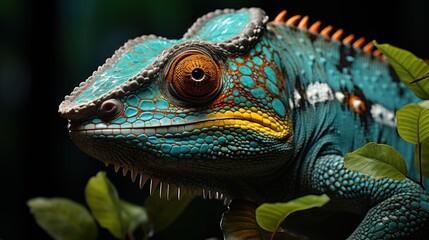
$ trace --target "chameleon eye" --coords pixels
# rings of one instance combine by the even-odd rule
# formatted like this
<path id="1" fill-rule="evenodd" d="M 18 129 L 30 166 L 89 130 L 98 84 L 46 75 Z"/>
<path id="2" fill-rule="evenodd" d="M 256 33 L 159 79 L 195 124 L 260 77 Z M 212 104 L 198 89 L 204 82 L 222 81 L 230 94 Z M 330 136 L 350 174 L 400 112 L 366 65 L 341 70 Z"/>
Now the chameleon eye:
<path id="1" fill-rule="evenodd" d="M 171 64 L 166 76 L 169 84 L 169 89 L 174 96 L 199 104 L 207 102 L 213 99 L 221 89 L 221 71 L 218 63 L 215 59 L 200 51 L 194 50 L 185 52 L 176 57 Z"/>
<path id="2" fill-rule="evenodd" d="M 110 120 L 116 117 L 120 113 L 123 111 L 123 104 L 119 101 L 115 99 L 108 99 L 101 104 L 98 111 L 98 115 L 100 119 L 105 120 Z"/>

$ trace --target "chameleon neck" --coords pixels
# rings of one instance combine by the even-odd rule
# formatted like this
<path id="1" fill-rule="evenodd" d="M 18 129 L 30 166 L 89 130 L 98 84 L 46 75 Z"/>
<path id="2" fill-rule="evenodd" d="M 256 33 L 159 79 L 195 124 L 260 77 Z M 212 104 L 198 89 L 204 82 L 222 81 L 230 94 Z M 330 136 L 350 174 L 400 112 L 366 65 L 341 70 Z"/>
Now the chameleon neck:
<path id="1" fill-rule="evenodd" d="M 385 62 L 349 45 L 345 45 L 338 41 L 283 24 L 269 23 L 267 34 L 281 57 L 284 76 L 285 88 L 288 92 L 289 106 L 291 110 L 294 134 L 293 147 L 296 151 L 292 159 L 296 163 L 294 167 L 308 171 L 313 163 L 313 159 L 326 154 L 337 154 L 342 156 L 364 145 L 367 141 L 384 142 L 394 147 L 407 159 L 412 159 L 408 144 L 397 136 L 396 129 L 395 111 L 404 105 L 415 100 L 414 96 L 404 89 L 396 77 L 391 74 L 391 70 Z M 408 162 L 409 173 L 413 177 L 416 173 L 414 164 Z M 386 101 L 384 96 L 377 93 L 381 89 L 391 98 L 397 101 Z M 403 90 L 398 97 L 398 88 Z M 384 89 L 385 85 L 393 88 Z M 302 171 L 292 171 L 296 174 Z"/>

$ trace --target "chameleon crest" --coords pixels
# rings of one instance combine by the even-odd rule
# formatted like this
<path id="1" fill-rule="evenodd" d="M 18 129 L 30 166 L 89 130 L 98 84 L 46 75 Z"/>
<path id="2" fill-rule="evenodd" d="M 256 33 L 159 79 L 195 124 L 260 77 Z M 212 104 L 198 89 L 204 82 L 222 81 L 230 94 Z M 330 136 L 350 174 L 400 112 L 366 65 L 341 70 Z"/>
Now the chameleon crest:
<path id="1" fill-rule="evenodd" d="M 429 195 L 423 188 L 409 179 L 402 181 L 386 178 L 378 179 L 344 168 L 343 156 L 370 141 L 392 145 L 408 160 L 409 176 L 416 177 L 417 173 L 412 162 L 413 147 L 400 139 L 396 131 L 395 110 L 417 99 L 396 77 L 388 64 L 373 47 L 371 43 L 364 45 L 364 38 L 353 41 L 353 34 L 342 39 L 343 29 L 332 33 L 331 25 L 319 31 L 321 23 L 317 21 L 308 28 L 308 17 L 294 16 L 285 21 L 283 11 L 272 23 L 261 9 L 252 8 L 237 10 L 218 10 L 199 18 L 181 39 L 171 40 L 150 35 L 128 41 L 90 77 L 65 98 L 59 108 L 60 115 L 69 120 L 70 135 L 80 149 L 105 163 L 114 165 L 117 172 L 122 166 L 124 175 L 130 171 L 132 181 L 138 179 L 141 189 L 148 181 L 151 195 L 157 187 L 161 196 L 181 198 L 183 194 L 201 195 L 206 198 L 223 200 L 225 204 L 238 197 L 259 203 L 291 200 L 302 195 L 326 193 L 332 200 L 325 210 L 357 213 L 366 216 L 348 239 L 375 239 L 418 238 L 429 234 Z"/>

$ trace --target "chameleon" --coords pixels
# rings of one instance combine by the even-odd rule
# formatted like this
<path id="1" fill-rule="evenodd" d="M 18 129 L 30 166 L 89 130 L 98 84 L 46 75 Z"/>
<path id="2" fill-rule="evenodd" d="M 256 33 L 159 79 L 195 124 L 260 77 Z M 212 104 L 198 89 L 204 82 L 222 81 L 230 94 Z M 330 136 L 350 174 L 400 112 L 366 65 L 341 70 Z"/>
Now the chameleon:
<path id="1" fill-rule="evenodd" d="M 391 145 L 411 161 L 414 147 L 404 141 L 397 135 L 395 113 L 400 107 L 418 99 L 398 79 L 391 67 L 371 42 L 365 44 L 365 38 L 354 39 L 354 35 L 343 37 L 343 29 L 333 31 L 332 25 L 321 29 L 321 21 L 309 25 L 309 18 L 298 15 L 285 19 L 286 12 L 280 13 L 272 22 L 260 8 L 244 8 L 237 10 L 229 9 L 212 11 L 198 19 L 180 39 L 168 39 L 152 35 L 145 35 L 128 41 L 88 78 L 72 91 L 59 106 L 59 115 L 68 120 L 68 128 L 71 138 L 78 148 L 94 158 L 113 165 L 117 172 L 121 167 L 125 176 L 129 171 L 132 181 L 137 180 L 141 189 L 147 182 L 151 195 L 155 190 L 168 199 L 185 195 L 201 195 L 205 198 L 222 200 L 226 205 L 233 199 L 244 199 L 258 203 L 286 201 L 308 194 L 327 194 L 331 200 L 328 209 L 357 213 L 365 217 L 347 239 L 418 239 L 429 235 L 429 195 L 423 187 L 408 178 L 402 181 L 386 178 L 376 178 L 344 168 L 344 155 L 372 141 Z M 407 163 L 410 177 L 418 176 L 412 161 Z"/>

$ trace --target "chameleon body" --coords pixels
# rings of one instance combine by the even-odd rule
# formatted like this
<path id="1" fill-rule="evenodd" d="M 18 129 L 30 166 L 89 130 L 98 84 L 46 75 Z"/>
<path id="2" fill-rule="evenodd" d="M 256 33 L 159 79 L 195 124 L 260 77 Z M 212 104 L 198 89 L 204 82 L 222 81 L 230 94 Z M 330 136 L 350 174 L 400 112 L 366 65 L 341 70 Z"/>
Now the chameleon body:
<path id="1" fill-rule="evenodd" d="M 197 193 L 204 197 L 224 200 L 226 204 L 233 198 L 244 198 L 258 203 L 290 200 L 303 195 L 327 193 L 331 200 L 330 206 L 336 210 L 359 213 L 366 216 L 349 238 L 362 239 L 421 238 L 429 233 L 429 194 L 411 180 L 398 181 L 388 178 L 378 179 L 344 168 L 343 156 L 370 141 L 389 144 L 397 149 L 405 159 L 412 159 L 412 146 L 399 138 L 396 132 L 394 112 L 404 105 L 417 99 L 398 80 L 386 62 L 360 46 L 363 41 L 351 43 L 350 38 L 339 41 L 340 31 L 330 36 L 328 28 L 318 33 L 317 26 L 308 27 L 305 18 L 295 27 L 297 18 L 293 17 L 286 22 L 270 22 L 261 9 L 252 8 L 237 10 L 219 10 L 200 17 L 181 39 L 171 40 L 150 35 L 130 40 L 61 103 L 59 113 L 69 120 L 70 135 L 79 148 L 95 158 L 123 169 L 125 175 L 130 169 L 132 180 L 139 179 L 140 187 L 150 181 L 150 192 L 159 187 L 161 194 L 168 198 Z M 413 164 L 407 162 L 411 177 L 417 177 Z"/>

